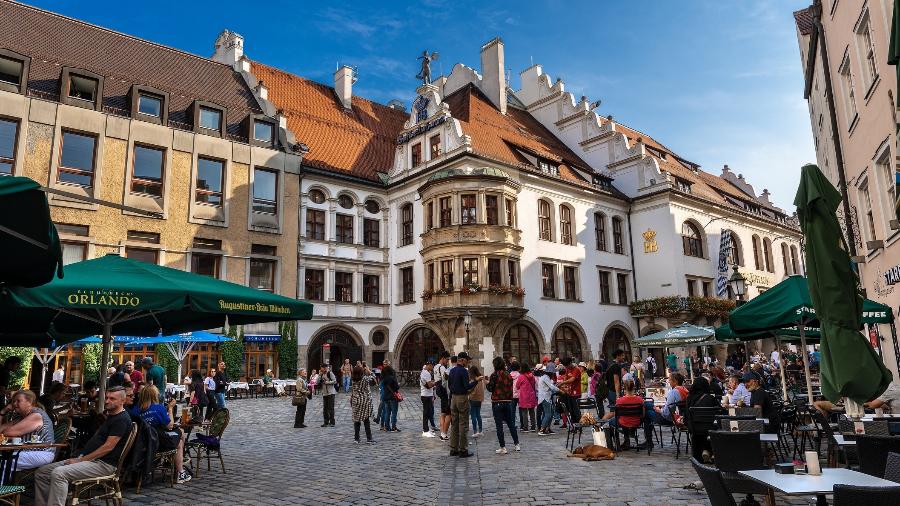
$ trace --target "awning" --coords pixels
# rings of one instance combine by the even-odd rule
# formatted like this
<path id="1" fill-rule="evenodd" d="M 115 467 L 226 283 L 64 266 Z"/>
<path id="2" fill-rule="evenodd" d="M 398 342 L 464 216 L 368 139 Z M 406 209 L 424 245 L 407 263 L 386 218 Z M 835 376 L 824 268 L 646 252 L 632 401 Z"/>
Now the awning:
<path id="1" fill-rule="evenodd" d="M 252 335 L 244 335 L 244 342 L 276 342 L 280 341 L 281 337 L 280 335 L 267 335 L 256 334 Z"/>

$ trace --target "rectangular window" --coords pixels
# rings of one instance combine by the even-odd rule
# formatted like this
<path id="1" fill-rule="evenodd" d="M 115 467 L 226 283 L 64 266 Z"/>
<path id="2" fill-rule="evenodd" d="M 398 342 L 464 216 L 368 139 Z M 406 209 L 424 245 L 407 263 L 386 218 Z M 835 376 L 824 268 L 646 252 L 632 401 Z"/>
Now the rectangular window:
<path id="1" fill-rule="evenodd" d="M 363 275 L 363 302 L 367 304 L 380 304 L 379 281 L 379 275 Z"/>
<path id="2" fill-rule="evenodd" d="M 324 300 L 324 270 L 312 269 L 305 269 L 305 298 L 308 300 L 315 300 L 320 301 Z"/>
<path id="3" fill-rule="evenodd" d="M 601 214 L 595 214 L 595 235 L 596 249 L 599 251 L 607 251 L 606 228 L 605 229 L 606 221 L 606 217 Z"/>
<path id="4" fill-rule="evenodd" d="M 862 55 L 866 62 L 865 68 L 866 74 L 865 85 L 870 86 L 878 78 L 877 61 L 872 36 L 870 22 L 869 13 L 865 12 L 863 21 L 859 25 L 857 35 Z"/>
<path id="5" fill-rule="evenodd" d="M 278 172 L 271 170 L 260 168 L 254 168 L 253 195 L 253 211 L 257 213 L 276 215 L 278 210 Z"/>
<path id="6" fill-rule="evenodd" d="M 573 245 L 571 210 L 568 206 L 562 206 L 559 208 L 560 214 L 560 240 L 562 244 L 569 245 Z"/>
<path id="7" fill-rule="evenodd" d="M 550 207 L 549 203 L 543 200 L 538 200 L 538 207 L 539 233 L 539 239 L 547 241 L 552 241 L 552 235 L 550 211 Z"/>
<path id="8" fill-rule="evenodd" d="M 434 290 L 435 270 L 435 266 L 434 262 L 429 262 L 426 266 L 426 277 L 425 281 L 426 289 L 430 290 Z"/>
<path id="9" fill-rule="evenodd" d="M 274 292 L 275 288 L 275 281 L 276 261 L 270 259 L 250 258 L 250 264 L 249 287 L 265 291 Z"/>
<path id="10" fill-rule="evenodd" d="M 70 74 L 69 77 L 69 86 L 68 97 L 95 103 L 99 82 L 95 79 L 80 75 Z"/>
<path id="11" fill-rule="evenodd" d="M 707 298 L 711 297 L 711 282 L 709 281 L 701 281 L 702 287 L 702 291 L 703 297 Z"/>
<path id="12" fill-rule="evenodd" d="M 163 178 L 165 158 L 165 149 L 136 144 L 135 143 L 133 157 L 133 169 L 131 187 L 131 193 L 148 195 L 159 198 L 162 197 L 163 189 Z"/>
<path id="13" fill-rule="evenodd" d="M 208 158 L 198 157 L 198 164 L 196 186 L 196 203 L 214 206 L 221 206 L 223 202 L 223 195 L 224 161 Z"/>
<path id="14" fill-rule="evenodd" d="M 543 297 L 552 298 L 556 298 L 556 293 L 555 264 L 542 263 L 542 289 Z"/>
<path id="15" fill-rule="evenodd" d="M 452 290 L 454 285 L 453 276 L 453 260 L 443 260 L 440 262 L 441 272 L 441 288 L 447 290 Z"/>
<path id="16" fill-rule="evenodd" d="M 624 305 L 628 304 L 628 278 L 627 274 L 621 273 L 617 273 L 616 275 L 618 298 L 618 303 Z"/>
<path id="17" fill-rule="evenodd" d="M 890 161 L 889 152 L 887 152 L 885 157 L 881 161 L 877 162 L 876 166 L 884 183 L 883 187 L 886 195 L 885 209 L 889 210 L 894 209 L 899 203 L 897 201 L 897 173 L 891 165 Z M 895 213 L 887 212 L 886 220 L 897 219 Z M 797 272 L 796 267 L 793 272 Z"/>
<path id="18" fill-rule="evenodd" d="M 849 57 L 846 57 L 839 68 L 839 72 L 841 76 L 842 88 L 844 100 L 844 105 L 848 127 L 852 126 L 857 116 L 857 109 L 854 83 L 850 65 Z"/>
<path id="19" fill-rule="evenodd" d="M 192 247 L 198 249 L 221 250 L 222 246 L 222 241 L 220 240 L 195 237 L 192 242 Z"/>
<path id="20" fill-rule="evenodd" d="M 865 217 L 865 224 L 867 227 L 867 240 L 872 241 L 876 241 L 877 237 L 871 199 L 868 185 L 867 185 L 860 189 L 860 193 L 862 200 L 862 206 Z"/>
<path id="21" fill-rule="evenodd" d="M 18 86 L 21 85 L 24 68 L 24 62 L 21 60 L 11 58 L 4 56 L 0 56 L 0 81 Z"/>
<path id="22" fill-rule="evenodd" d="M 415 143 L 411 148 L 411 166 L 416 167 L 422 163 L 422 147 L 421 143 Z"/>
<path id="23" fill-rule="evenodd" d="M 624 254 L 624 246 L 622 232 L 622 221 L 618 218 L 614 218 L 612 221 L 613 228 L 614 250 L 615 254 Z"/>
<path id="24" fill-rule="evenodd" d="M 97 136 L 62 130 L 61 150 L 57 178 L 59 183 L 68 183 L 91 188 L 93 181 Z"/>
<path id="25" fill-rule="evenodd" d="M 438 158 L 441 154 L 441 138 L 439 134 L 438 135 L 434 135 L 429 138 L 430 154 L 431 152 L 430 159 Z"/>
<path id="26" fill-rule="evenodd" d="M 488 286 L 499 286 L 501 283 L 501 263 L 500 259 L 492 258 L 487 259 L 487 266 Z"/>
<path id="27" fill-rule="evenodd" d="M 272 123 L 261 121 L 254 121 L 254 127 L 253 132 L 254 140 L 265 143 L 272 144 L 274 143 L 274 127 Z"/>
<path id="28" fill-rule="evenodd" d="M 335 292 L 334 297 L 336 302 L 353 302 L 353 274 L 349 272 L 335 272 Z"/>
<path id="29" fill-rule="evenodd" d="M 485 207 L 486 221 L 488 225 L 498 225 L 499 219 L 498 197 L 494 195 L 485 195 Z"/>
<path id="30" fill-rule="evenodd" d="M 461 196 L 461 215 L 460 224 L 476 224 L 476 195 L 472 194 L 466 194 Z"/>
<path id="31" fill-rule="evenodd" d="M 201 106 L 199 114 L 199 122 L 201 128 L 209 130 L 221 131 L 222 121 L 222 112 L 219 110 Z"/>
<path id="32" fill-rule="evenodd" d="M 207 276 L 214 278 L 219 278 L 221 256 L 201 253 L 191 253 L 191 272 L 197 274 Z"/>
<path id="33" fill-rule="evenodd" d="M 506 224 L 506 225 L 511 227 L 514 226 L 514 202 L 510 199 L 505 199 Z"/>
<path id="34" fill-rule="evenodd" d="M 71 242 L 61 241 L 62 251 L 62 260 L 64 265 L 68 265 L 74 263 L 84 261 L 86 258 L 88 243 L 76 242 Z"/>
<path id="35" fill-rule="evenodd" d="M 434 205 L 433 201 L 429 201 L 426 206 L 425 225 L 425 231 L 428 231 L 432 229 L 434 224 Z"/>
<path id="36" fill-rule="evenodd" d="M 509 286 L 513 287 L 518 286 L 518 266 L 517 262 L 513 260 L 508 260 L 508 270 Z"/>
<path id="37" fill-rule="evenodd" d="M 163 99 L 159 96 L 141 93 L 138 98 L 138 112 L 145 115 L 160 118 L 162 113 L 162 107 Z"/>
<path id="38" fill-rule="evenodd" d="M 696 296 L 696 284 L 695 280 L 691 279 L 686 279 L 687 285 L 687 292 L 689 297 L 693 297 Z"/>
<path id="39" fill-rule="evenodd" d="M 366 218 L 363 222 L 364 227 L 363 232 L 363 240 L 365 246 L 374 247 L 380 247 L 380 221 L 375 219 L 370 219 Z"/>
<path id="40" fill-rule="evenodd" d="M 413 267 L 405 267 L 400 269 L 401 279 L 401 302 L 406 303 L 414 302 L 414 292 Z"/>
<path id="41" fill-rule="evenodd" d="M 59 234 L 64 234 L 82 237 L 89 237 L 89 226 L 83 225 L 70 224 L 62 223 L 57 223 L 56 227 Z"/>
<path id="42" fill-rule="evenodd" d="M 407 204 L 402 207 L 401 212 L 401 246 L 412 244 L 413 240 L 413 208 L 412 204 Z"/>
<path id="43" fill-rule="evenodd" d="M 563 270 L 565 299 L 572 301 L 577 300 L 576 268 L 573 266 L 564 266 Z"/>
<path id="44" fill-rule="evenodd" d="M 336 241 L 340 243 L 351 244 L 354 242 L 353 233 L 353 215 L 336 214 Z"/>
<path id="45" fill-rule="evenodd" d="M 12 174 L 15 163 L 15 155 L 17 143 L 18 127 L 18 122 L 0 118 L 0 174 Z"/>
<path id="46" fill-rule="evenodd" d="M 125 247 L 125 257 L 131 259 L 153 264 L 158 264 L 158 250 L 132 247 Z"/>
<path id="47" fill-rule="evenodd" d="M 139 231 L 135 230 L 128 230 L 126 237 L 129 242 L 137 242 L 151 244 L 160 244 L 160 233 Z"/>
<path id="48" fill-rule="evenodd" d="M 277 247 L 275 246 L 259 244 L 251 244 L 251 254 L 254 255 L 275 256 L 277 253 Z"/>
<path id="49" fill-rule="evenodd" d="M 325 240 L 325 212 L 322 210 L 306 208 L 306 236 L 308 239 L 321 240 Z"/>
<path id="50" fill-rule="evenodd" d="M 451 225 L 452 219 L 452 208 L 451 197 L 443 197 L 439 199 L 439 214 L 440 212 L 439 223 L 440 227 L 446 227 Z"/>
<path id="51" fill-rule="evenodd" d="M 600 302 L 608 305 L 611 301 L 610 272 L 606 271 L 599 271 Z"/>
<path id="52" fill-rule="evenodd" d="M 464 286 L 475 285 L 479 284 L 478 262 L 478 258 L 466 258 L 462 260 L 463 266 L 463 280 Z"/>

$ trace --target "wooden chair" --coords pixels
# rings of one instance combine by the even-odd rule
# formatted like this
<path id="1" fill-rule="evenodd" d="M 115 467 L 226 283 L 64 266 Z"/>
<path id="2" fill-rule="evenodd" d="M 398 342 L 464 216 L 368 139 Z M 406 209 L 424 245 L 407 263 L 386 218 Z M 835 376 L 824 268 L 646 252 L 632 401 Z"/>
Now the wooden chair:
<path id="1" fill-rule="evenodd" d="M 132 428 L 127 438 L 119 458 L 115 473 L 104 476 L 76 480 L 70 483 L 70 499 L 73 506 L 85 501 L 89 503 L 95 500 L 111 501 L 118 505 L 122 505 L 121 480 L 125 461 L 136 438 L 137 430 L 137 424 L 133 423 Z"/>
<path id="2" fill-rule="evenodd" d="M 221 453 L 221 441 L 222 435 L 227 427 L 230 420 L 230 414 L 228 408 L 218 410 L 214 413 L 210 422 L 208 433 L 203 440 L 197 439 L 192 440 L 185 443 L 189 455 L 190 450 L 195 450 L 196 464 L 194 467 L 195 476 L 199 477 L 201 457 L 204 451 L 206 455 L 208 470 L 211 470 L 211 460 L 213 452 L 218 458 L 222 468 L 222 472 L 225 473 L 224 459 Z"/>
<path id="3" fill-rule="evenodd" d="M 20 502 L 20 495 L 25 492 L 25 487 L 20 485 L 9 485 L 5 486 L 0 486 L 0 503 L 15 506 L 19 506 Z"/>

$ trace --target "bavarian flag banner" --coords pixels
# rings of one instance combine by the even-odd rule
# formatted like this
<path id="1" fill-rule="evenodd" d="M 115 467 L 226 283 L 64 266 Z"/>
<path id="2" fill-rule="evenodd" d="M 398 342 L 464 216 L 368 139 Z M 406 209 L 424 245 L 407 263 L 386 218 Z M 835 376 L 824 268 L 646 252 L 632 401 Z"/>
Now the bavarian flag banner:
<path id="1" fill-rule="evenodd" d="M 728 270 L 728 260 L 733 246 L 732 243 L 731 231 L 727 229 L 722 229 L 720 237 L 720 247 L 716 283 L 716 292 L 717 296 L 722 297 L 727 293 L 728 281 L 729 277 Z"/>

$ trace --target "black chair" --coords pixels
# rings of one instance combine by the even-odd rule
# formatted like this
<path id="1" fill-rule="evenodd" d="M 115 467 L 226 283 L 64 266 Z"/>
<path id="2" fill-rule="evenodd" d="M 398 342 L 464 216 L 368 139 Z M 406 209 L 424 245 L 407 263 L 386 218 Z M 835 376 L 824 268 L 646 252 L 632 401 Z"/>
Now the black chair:
<path id="1" fill-rule="evenodd" d="M 692 446 L 701 445 L 705 447 L 709 432 L 717 429 L 718 425 L 716 421 L 716 416 L 722 413 L 722 408 L 718 407 L 697 407 L 695 406 L 688 409 L 687 428 L 691 436 Z"/>
<path id="2" fill-rule="evenodd" d="M 614 432 L 614 439 L 617 450 L 619 439 L 618 435 L 620 431 L 624 433 L 627 443 L 634 436 L 634 449 L 640 452 L 639 439 L 639 431 L 643 428 L 645 435 L 645 445 L 649 455 L 652 451 L 653 441 L 652 430 L 649 426 L 645 412 L 645 407 L 642 403 L 640 406 L 616 406 L 615 414 L 616 426 Z M 640 419 L 639 426 L 634 428 L 623 426 L 620 419 L 622 417 L 637 417 Z"/>
<path id="3" fill-rule="evenodd" d="M 691 456 L 691 463 L 703 484 L 709 499 L 712 506 L 736 506 L 736 503 L 731 493 L 728 489 L 722 476 L 715 467 L 704 465 Z"/>
<path id="4" fill-rule="evenodd" d="M 726 431 L 757 432 L 762 433 L 764 429 L 764 425 L 762 420 L 742 420 L 726 419 L 720 418 L 719 421 L 721 425 L 721 430 Z M 735 427 L 732 427 L 732 422 L 734 423 Z"/>
<path id="5" fill-rule="evenodd" d="M 900 453 L 900 437 L 893 436 L 856 435 L 856 446 L 859 462 L 859 471 L 873 476 L 880 477 L 884 476 L 888 454 L 892 452 Z"/>
<path id="6" fill-rule="evenodd" d="M 890 434 L 888 421 L 885 419 L 878 420 L 862 421 L 862 426 L 863 432 L 860 434 L 885 436 L 889 436 Z M 846 435 L 857 435 L 855 422 L 843 416 L 838 421 L 839 431 Z"/>
<path id="7" fill-rule="evenodd" d="M 682 434 L 686 434 L 685 449 L 685 453 L 688 453 L 690 444 L 691 444 L 690 437 L 686 424 L 683 423 L 679 425 L 673 424 L 671 430 L 671 440 L 676 446 L 676 459 L 680 458 L 681 448 L 681 442 Z M 682 401 L 675 405 L 676 412 L 682 417 L 686 417 L 687 413 L 686 402 Z"/>
<path id="8" fill-rule="evenodd" d="M 887 456 L 884 475 L 884 479 L 900 483 L 900 453 L 891 452 Z"/>
<path id="9" fill-rule="evenodd" d="M 748 495 L 742 504 L 758 504 L 752 494 L 759 494 L 764 495 L 768 493 L 768 488 L 739 474 L 742 471 L 766 468 L 764 455 L 758 432 L 731 432 L 727 430 L 709 432 L 711 443 L 716 464 L 728 489 L 732 493 L 742 493 Z"/>
<path id="10" fill-rule="evenodd" d="M 900 486 L 896 487 L 869 487 L 846 485 L 835 485 L 833 489 L 834 491 L 833 502 L 834 506 L 895 506 L 900 503 Z"/>

